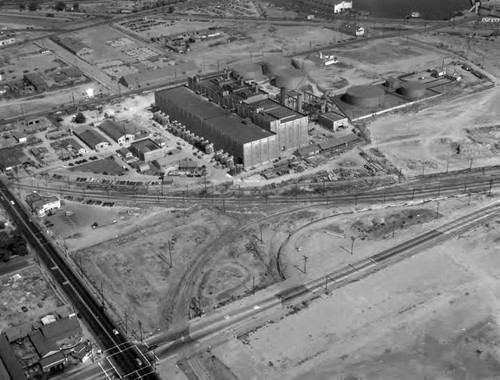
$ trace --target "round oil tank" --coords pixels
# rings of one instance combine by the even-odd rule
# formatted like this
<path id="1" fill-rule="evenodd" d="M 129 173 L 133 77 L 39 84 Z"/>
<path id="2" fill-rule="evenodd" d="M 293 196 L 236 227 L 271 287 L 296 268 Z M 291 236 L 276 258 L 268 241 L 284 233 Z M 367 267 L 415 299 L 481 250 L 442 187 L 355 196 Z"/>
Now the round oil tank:
<path id="1" fill-rule="evenodd" d="M 425 84 L 418 82 L 408 81 L 410 82 L 403 82 L 398 90 L 398 93 L 405 97 L 412 99 L 418 99 L 424 97 L 426 89 L 426 88 Z"/>
<path id="2" fill-rule="evenodd" d="M 259 64 L 253 63 L 243 63 L 237 65 L 232 68 L 233 72 L 237 77 L 241 77 L 245 81 L 254 80 L 258 82 L 263 80 L 262 72 L 262 68 Z"/>
<path id="3" fill-rule="evenodd" d="M 298 88 L 303 84 L 304 80 L 304 74 L 303 70 L 291 69 L 282 70 L 282 71 L 276 75 L 276 81 L 275 86 L 279 88 L 284 87 L 289 90 L 294 90 Z"/>
<path id="4" fill-rule="evenodd" d="M 280 56 L 269 56 L 271 57 L 266 57 L 264 62 L 262 66 L 263 73 L 269 76 L 276 75 L 282 71 L 287 69 L 291 67 L 291 63 L 290 59 Z"/>
<path id="5" fill-rule="evenodd" d="M 385 93 L 383 89 L 375 86 L 364 85 L 360 86 L 349 87 L 346 92 L 344 99 L 347 103 L 359 107 L 377 107 L 381 105 L 384 101 Z"/>

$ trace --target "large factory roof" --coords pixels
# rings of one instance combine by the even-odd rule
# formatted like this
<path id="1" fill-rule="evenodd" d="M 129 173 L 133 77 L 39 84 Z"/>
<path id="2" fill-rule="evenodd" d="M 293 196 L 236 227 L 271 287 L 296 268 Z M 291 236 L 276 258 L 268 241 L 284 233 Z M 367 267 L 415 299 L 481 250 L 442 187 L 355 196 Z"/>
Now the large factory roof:
<path id="1" fill-rule="evenodd" d="M 305 116 L 298 113 L 287 107 L 286 107 L 279 103 L 269 99 L 265 99 L 250 104 L 256 109 L 260 109 L 264 113 L 275 119 L 279 120 L 282 122 L 286 122 L 294 120 L 303 118 Z"/>
<path id="2" fill-rule="evenodd" d="M 273 135 L 273 134 L 259 127 L 248 120 L 244 119 L 217 106 L 185 87 L 179 87 L 173 89 L 163 90 L 158 93 L 159 96 L 166 97 L 188 112 L 196 117 L 200 118 L 225 134 L 231 135 L 237 141 L 244 144 L 252 141 L 256 141 Z"/>

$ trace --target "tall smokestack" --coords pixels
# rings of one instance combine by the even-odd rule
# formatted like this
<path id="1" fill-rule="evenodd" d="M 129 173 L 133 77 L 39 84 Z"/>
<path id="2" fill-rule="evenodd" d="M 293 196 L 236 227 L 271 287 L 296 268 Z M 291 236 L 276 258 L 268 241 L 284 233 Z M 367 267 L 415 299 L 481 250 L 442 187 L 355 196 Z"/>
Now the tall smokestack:
<path id="1" fill-rule="evenodd" d="M 301 93 L 297 94 L 296 109 L 297 112 L 302 113 L 302 99 L 303 95 L 304 94 Z"/>
<path id="2" fill-rule="evenodd" d="M 280 90 L 280 103 L 283 105 L 285 105 L 286 101 L 286 89 L 285 87 L 281 87 Z"/>

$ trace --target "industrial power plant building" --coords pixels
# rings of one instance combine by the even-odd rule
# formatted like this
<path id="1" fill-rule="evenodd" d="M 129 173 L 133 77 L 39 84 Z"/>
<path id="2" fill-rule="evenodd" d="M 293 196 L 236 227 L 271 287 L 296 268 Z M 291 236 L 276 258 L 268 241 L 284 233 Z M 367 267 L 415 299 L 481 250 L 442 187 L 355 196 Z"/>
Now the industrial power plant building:
<path id="1" fill-rule="evenodd" d="M 278 157 L 282 151 L 295 149 L 308 143 L 308 117 L 275 101 L 268 99 L 268 95 L 259 91 L 256 84 L 246 84 L 240 76 L 233 77 L 227 72 L 203 79 L 198 76 L 188 79 L 188 87 L 160 91 L 155 94 L 156 106 L 173 120 L 181 122 L 191 132 L 213 143 L 215 150 L 223 150 L 234 157 L 234 164 L 241 164 L 247 168 L 268 162 Z"/>
<path id="2" fill-rule="evenodd" d="M 188 88 L 181 87 L 168 90 L 159 91 L 155 95 L 156 106 L 171 117 L 183 123 L 192 132 L 212 142 L 217 150 L 221 149 L 232 155 L 235 159 L 235 163 L 243 164 L 246 168 L 278 158 L 280 152 L 277 143 L 276 135 L 261 128 L 251 122 L 204 99 Z"/>

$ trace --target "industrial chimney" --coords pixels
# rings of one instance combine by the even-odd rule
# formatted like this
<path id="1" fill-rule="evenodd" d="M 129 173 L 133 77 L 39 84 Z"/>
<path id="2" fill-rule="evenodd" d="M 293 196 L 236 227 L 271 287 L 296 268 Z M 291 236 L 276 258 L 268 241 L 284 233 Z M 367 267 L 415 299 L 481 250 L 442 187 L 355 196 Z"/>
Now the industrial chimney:
<path id="1" fill-rule="evenodd" d="M 303 95 L 302 93 L 298 93 L 297 96 L 296 107 L 296 111 L 300 113 L 302 113 L 302 99 Z"/>
<path id="2" fill-rule="evenodd" d="M 281 87 L 280 90 L 280 103 L 283 105 L 285 105 L 286 101 L 286 89 L 285 87 Z"/>

